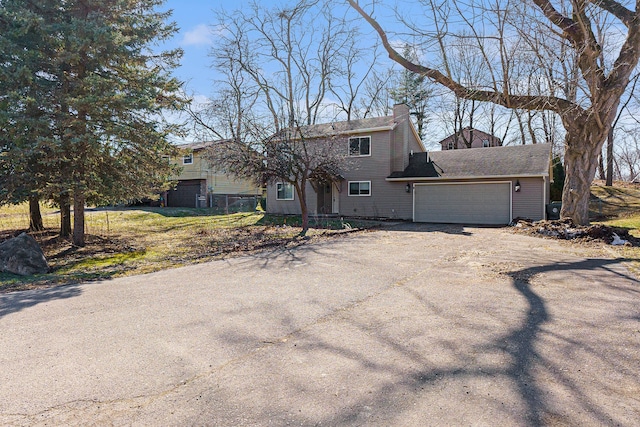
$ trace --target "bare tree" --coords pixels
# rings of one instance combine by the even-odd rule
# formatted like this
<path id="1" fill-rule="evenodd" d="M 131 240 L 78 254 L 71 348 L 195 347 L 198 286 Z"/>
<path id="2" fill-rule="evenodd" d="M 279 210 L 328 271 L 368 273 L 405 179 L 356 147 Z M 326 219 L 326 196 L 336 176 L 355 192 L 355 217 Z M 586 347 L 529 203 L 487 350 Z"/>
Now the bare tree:
<path id="1" fill-rule="evenodd" d="M 360 108 L 363 119 L 372 116 L 386 116 L 392 113 L 393 105 L 389 105 L 391 100 L 390 87 L 393 75 L 393 69 L 388 69 L 381 72 L 375 70 L 365 84 L 365 95 L 361 101 Z"/>
<path id="2" fill-rule="evenodd" d="M 358 40 L 357 31 L 342 18 L 334 16 L 331 4 L 317 0 L 300 0 L 277 7 L 264 6 L 255 0 L 248 9 L 219 12 L 217 27 L 223 29 L 220 41 L 211 52 L 215 67 L 226 76 L 226 80 L 218 83 L 216 97 L 201 110 L 191 113 L 198 128 L 221 140 L 208 154 L 210 163 L 218 170 L 240 178 L 251 179 L 260 184 L 281 182 L 293 186 L 301 209 L 304 233 L 308 230 L 307 183 L 314 187 L 335 180 L 346 158 L 346 140 L 330 135 L 308 134 L 309 129 L 327 115 L 325 110 L 331 103 L 327 94 L 339 95 L 341 109 L 349 118 L 355 114 L 357 99 L 367 77 L 374 67 L 371 63 L 361 76 L 356 76 L 356 66 L 363 57 L 357 50 Z"/>
<path id="3" fill-rule="evenodd" d="M 448 88 L 461 98 L 492 102 L 509 108 L 526 110 L 553 111 L 561 117 L 565 132 L 565 151 L 564 156 L 566 175 L 561 216 L 572 219 L 576 224 L 589 224 L 588 207 L 591 184 L 595 176 L 599 156 L 611 126 L 615 119 L 621 98 L 640 59 L 640 11 L 630 9 L 616 0 L 578 0 L 568 1 L 532 0 L 513 3 L 496 0 L 490 3 L 477 1 L 458 2 L 454 0 L 446 3 L 459 5 L 457 15 L 450 7 L 445 10 L 441 2 L 430 0 L 420 2 L 428 18 L 438 14 L 438 23 L 457 22 L 461 15 L 482 33 L 476 33 L 477 49 L 482 54 L 487 40 L 497 40 L 500 46 L 507 46 L 507 40 L 539 40 L 539 44 L 562 43 L 575 57 L 580 79 L 575 91 L 575 99 L 548 88 L 544 94 L 531 95 L 510 72 L 519 59 L 510 49 L 500 49 L 497 61 L 487 56 L 484 65 L 487 86 L 482 89 L 472 88 L 455 78 L 448 70 L 447 41 L 456 35 L 453 27 L 431 34 L 421 29 L 422 26 L 435 24 L 423 21 L 418 25 L 405 21 L 414 36 L 418 35 L 425 40 L 425 47 L 434 46 L 439 49 L 431 51 L 440 59 L 431 61 L 432 65 L 423 65 L 409 60 L 394 48 L 386 32 L 373 16 L 373 12 L 366 12 L 362 5 L 354 0 L 349 0 L 349 4 L 375 29 L 390 57 L 409 70 L 419 73 Z M 616 28 L 619 32 L 619 41 L 605 40 L 606 46 L 598 36 L 599 27 L 593 24 L 602 13 L 616 20 Z M 602 62 L 602 51 L 608 52 L 609 61 Z M 562 69 L 562 64 L 558 63 L 552 65 L 554 70 Z M 523 42 L 519 46 L 520 52 L 528 48 Z"/>
<path id="4" fill-rule="evenodd" d="M 302 235 L 306 234 L 309 227 L 309 216 L 307 204 L 307 183 L 318 192 L 325 185 L 337 182 L 348 161 L 346 151 L 347 139 L 338 135 L 314 134 L 308 133 L 310 126 L 297 126 L 293 128 L 286 128 L 275 134 L 266 135 L 271 130 L 258 127 L 251 123 L 253 135 L 250 142 L 231 139 L 220 141 L 207 152 L 207 160 L 219 170 L 234 176 L 255 181 L 258 185 L 281 183 L 290 185 L 294 190 L 301 208 L 302 224 Z"/>

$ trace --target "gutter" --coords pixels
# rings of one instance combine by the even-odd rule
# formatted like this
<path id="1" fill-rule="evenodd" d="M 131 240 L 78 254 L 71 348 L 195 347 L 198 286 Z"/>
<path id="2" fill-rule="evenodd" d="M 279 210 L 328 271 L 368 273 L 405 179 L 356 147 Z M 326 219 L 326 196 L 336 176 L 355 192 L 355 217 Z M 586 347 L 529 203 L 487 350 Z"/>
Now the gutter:
<path id="1" fill-rule="evenodd" d="M 405 181 L 420 182 L 438 181 L 447 180 L 467 180 L 490 179 L 498 179 L 521 178 L 526 178 L 549 177 L 548 173 L 544 174 L 527 174 L 505 175 L 492 175 L 470 176 L 461 176 L 427 177 L 413 177 L 385 178 L 386 181 L 391 182 L 407 182 Z"/>
<path id="2" fill-rule="evenodd" d="M 397 122 L 392 126 L 386 126 L 371 128 L 367 128 L 348 130 L 337 132 L 339 131 L 334 131 L 330 133 L 323 134 L 311 136 L 304 136 L 304 139 L 308 139 L 310 140 L 329 137 L 334 136 L 357 134 L 377 132 L 390 131 L 394 130 L 397 126 Z M 303 139 L 298 136 L 291 139 L 298 140 Z"/>

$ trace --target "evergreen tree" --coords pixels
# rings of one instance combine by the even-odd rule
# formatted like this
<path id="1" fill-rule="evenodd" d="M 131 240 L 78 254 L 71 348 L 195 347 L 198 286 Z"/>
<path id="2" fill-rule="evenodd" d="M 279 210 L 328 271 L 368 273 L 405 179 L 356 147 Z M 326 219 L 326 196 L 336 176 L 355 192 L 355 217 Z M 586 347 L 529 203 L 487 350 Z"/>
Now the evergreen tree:
<path id="1" fill-rule="evenodd" d="M 420 138 L 424 139 L 424 128 L 429 99 L 431 98 L 433 92 L 429 82 L 424 76 L 411 72 L 404 67 L 399 73 L 395 83 L 395 87 L 391 89 L 390 94 L 395 103 L 405 103 L 409 108 L 410 114 L 414 116 Z M 413 61 L 417 61 L 417 56 L 415 51 L 410 45 L 406 44 L 403 50 L 403 54 L 408 57 L 412 58 Z"/>
<path id="2" fill-rule="evenodd" d="M 52 35 L 42 23 L 41 17 L 29 9 L 25 9 L 26 2 L 11 2 L 3 1 L 0 5 L 0 204 L 17 203 L 30 200 L 30 229 L 37 231 L 43 227 L 38 202 L 43 193 L 43 189 L 52 179 L 53 170 L 48 167 L 55 158 L 50 151 L 53 141 L 53 113 L 52 104 L 47 101 L 55 89 L 55 81 L 52 77 L 52 65 L 47 63 L 48 59 L 55 51 Z M 34 8 L 44 6 L 34 2 Z"/>
<path id="3" fill-rule="evenodd" d="M 8 143 L 8 157 L 18 158 L 30 150 L 46 168 L 46 184 L 38 183 L 38 190 L 60 203 L 63 217 L 70 196 L 74 206 L 73 241 L 75 245 L 84 245 L 84 207 L 86 203 L 102 203 L 128 200 L 146 196 L 167 180 L 172 171 L 165 157 L 175 150 L 166 137 L 177 128 L 161 120 L 163 109 L 179 109 L 185 101 L 179 95 L 180 83 L 169 75 L 181 56 L 179 49 L 154 55 L 149 47 L 173 35 L 176 25 L 164 23 L 170 14 L 156 11 L 162 0 L 71 0 L 63 2 L 11 0 L 1 2 L 0 29 L 6 44 L 17 46 L 11 59 L 0 62 L 0 66 L 15 77 L 7 82 L 18 88 L 12 102 L 7 104 L 8 117 L 16 117 L 27 102 L 25 96 L 33 86 L 29 81 L 20 81 L 15 76 L 19 63 L 24 75 L 51 83 L 34 101 L 35 106 L 48 114 L 41 124 L 49 126 L 47 130 L 28 128 L 22 141 Z M 30 16 L 14 31 L 4 33 L 4 27 L 16 26 L 2 16 L 11 14 L 15 17 Z M 39 28 L 31 39 L 18 37 L 31 26 Z M 24 169 L 21 173 L 23 181 L 30 179 L 32 173 Z M 44 137 L 45 144 L 38 143 Z"/>

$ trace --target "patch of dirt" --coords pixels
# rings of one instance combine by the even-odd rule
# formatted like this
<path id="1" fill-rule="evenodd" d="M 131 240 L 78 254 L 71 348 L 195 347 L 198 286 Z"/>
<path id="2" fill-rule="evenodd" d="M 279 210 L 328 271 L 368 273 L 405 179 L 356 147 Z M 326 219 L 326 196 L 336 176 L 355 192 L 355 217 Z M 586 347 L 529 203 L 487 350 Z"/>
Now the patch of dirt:
<path id="1" fill-rule="evenodd" d="M 572 241 L 577 242 L 599 242 L 611 245 L 622 246 L 640 246 L 640 240 L 629 234 L 627 229 L 616 227 L 612 227 L 601 224 L 596 224 L 588 226 L 579 226 L 575 224 L 569 219 L 555 220 L 546 220 L 534 222 L 526 219 L 518 218 L 512 222 L 512 230 L 518 233 Z"/>

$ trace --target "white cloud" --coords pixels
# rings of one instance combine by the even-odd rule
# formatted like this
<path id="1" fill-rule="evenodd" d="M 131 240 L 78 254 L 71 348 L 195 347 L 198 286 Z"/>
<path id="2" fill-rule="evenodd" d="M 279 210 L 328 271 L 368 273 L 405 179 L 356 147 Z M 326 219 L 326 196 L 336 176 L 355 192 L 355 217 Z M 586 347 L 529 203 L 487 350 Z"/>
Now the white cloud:
<path id="1" fill-rule="evenodd" d="M 213 42 L 213 38 L 214 34 L 209 26 L 205 24 L 200 24 L 190 31 L 186 32 L 183 39 L 182 44 L 183 46 L 198 45 L 211 45 Z"/>

